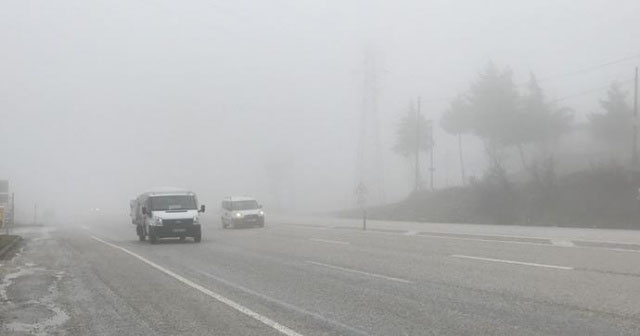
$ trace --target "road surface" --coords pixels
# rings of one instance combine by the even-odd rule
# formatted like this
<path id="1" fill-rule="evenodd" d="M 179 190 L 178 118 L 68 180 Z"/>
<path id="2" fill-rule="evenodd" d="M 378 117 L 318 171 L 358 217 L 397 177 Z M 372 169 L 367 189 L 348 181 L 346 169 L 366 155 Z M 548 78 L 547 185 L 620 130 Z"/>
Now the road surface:
<path id="1" fill-rule="evenodd" d="M 157 245 L 139 242 L 127 217 L 102 217 L 81 223 L 16 229 L 26 239 L 13 257 L 0 261 L 0 322 L 2 335 L 46 334 L 61 335 L 553 335 L 640 335 L 640 233 L 627 231 L 512 227 L 481 225 L 462 226 L 372 222 L 364 233 L 358 221 L 284 218 L 270 220 L 264 229 L 222 230 L 216 220 L 205 222 L 203 240 L 200 244 L 169 239 Z"/>

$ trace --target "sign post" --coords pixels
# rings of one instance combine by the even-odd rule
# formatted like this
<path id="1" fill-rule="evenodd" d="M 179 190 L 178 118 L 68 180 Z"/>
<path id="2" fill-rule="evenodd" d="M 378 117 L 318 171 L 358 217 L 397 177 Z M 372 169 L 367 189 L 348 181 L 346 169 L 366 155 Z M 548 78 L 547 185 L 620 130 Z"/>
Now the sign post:
<path id="1" fill-rule="evenodd" d="M 367 190 L 365 186 L 361 181 L 355 191 L 355 192 L 357 196 L 357 202 L 358 204 L 361 208 L 363 212 L 363 230 L 366 231 L 366 223 L 367 219 L 366 206 L 366 198 Z"/>

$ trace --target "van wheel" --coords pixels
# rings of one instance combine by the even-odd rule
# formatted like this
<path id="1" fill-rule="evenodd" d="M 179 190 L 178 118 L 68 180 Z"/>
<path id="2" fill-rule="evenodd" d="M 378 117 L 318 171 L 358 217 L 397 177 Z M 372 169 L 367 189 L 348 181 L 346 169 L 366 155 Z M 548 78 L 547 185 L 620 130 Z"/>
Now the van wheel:
<path id="1" fill-rule="evenodd" d="M 156 244 L 157 242 L 157 237 L 153 229 L 152 228 L 149 232 L 149 242 L 152 244 Z"/>
<path id="2" fill-rule="evenodd" d="M 185 238 L 185 236 L 180 236 L 179 239 L 181 242 L 185 241 L 186 236 Z"/>
<path id="3" fill-rule="evenodd" d="M 199 243 L 201 242 L 201 234 L 200 232 L 198 233 L 194 236 L 194 242 Z"/>
<path id="4" fill-rule="evenodd" d="M 228 225 L 224 219 L 225 218 L 221 218 L 222 227 L 223 229 L 227 229 L 228 227 Z"/>

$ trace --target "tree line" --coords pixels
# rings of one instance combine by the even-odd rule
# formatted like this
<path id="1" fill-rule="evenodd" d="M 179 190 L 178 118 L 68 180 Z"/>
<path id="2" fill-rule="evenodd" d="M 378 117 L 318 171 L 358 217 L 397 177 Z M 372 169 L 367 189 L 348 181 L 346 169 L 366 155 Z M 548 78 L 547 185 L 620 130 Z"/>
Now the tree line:
<path id="1" fill-rule="evenodd" d="M 554 148 L 561 137 L 571 131 L 575 125 L 573 109 L 560 105 L 558 100 L 549 99 L 540 85 L 534 74 L 530 74 L 529 79 L 524 88 L 519 89 L 513 79 L 513 72 L 507 68 L 502 69 L 493 64 L 489 64 L 470 85 L 468 89 L 458 94 L 449 104 L 439 123 L 447 133 L 457 136 L 462 180 L 466 181 L 463 152 L 463 139 L 469 136 L 473 136 L 481 140 L 489 162 L 487 174 L 506 180 L 506 172 L 504 161 L 508 151 L 515 150 L 519 157 L 523 170 L 535 173 L 538 164 L 553 162 Z M 621 148 L 630 148 L 633 140 L 632 128 L 633 108 L 627 101 L 626 94 L 615 81 L 610 86 L 605 98 L 600 101 L 601 112 L 587 115 L 589 134 L 606 149 L 612 153 L 619 152 Z M 416 165 L 415 190 L 419 185 L 419 155 L 433 150 L 433 125 L 415 109 L 413 104 L 401 118 L 396 130 L 396 140 L 393 151 L 408 159 L 415 160 Z"/>

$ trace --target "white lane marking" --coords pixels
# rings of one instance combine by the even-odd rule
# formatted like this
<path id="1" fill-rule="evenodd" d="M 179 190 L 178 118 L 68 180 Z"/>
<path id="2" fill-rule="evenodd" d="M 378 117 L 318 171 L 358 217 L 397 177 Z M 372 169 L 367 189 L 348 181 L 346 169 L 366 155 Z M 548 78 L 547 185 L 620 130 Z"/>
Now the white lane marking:
<path id="1" fill-rule="evenodd" d="M 294 224 L 282 223 L 276 227 L 281 228 L 282 228 L 282 226 L 292 227 L 297 228 L 306 229 L 321 230 L 325 230 L 334 229 L 334 227 L 330 227 L 310 226 L 298 225 Z"/>
<path id="2" fill-rule="evenodd" d="M 469 259 L 476 260 L 505 263 L 530 266 L 549 268 L 565 270 L 573 270 L 573 267 L 562 266 L 543 264 L 516 261 L 500 259 L 488 258 L 471 256 L 463 255 L 451 255 L 452 257 Z"/>
<path id="3" fill-rule="evenodd" d="M 448 236 L 435 235 L 420 233 L 418 237 L 434 238 L 439 239 L 460 240 L 461 241 L 472 241 L 483 242 L 500 243 L 511 244 L 522 245 L 547 246 L 553 246 L 553 245 L 545 243 L 528 242 L 518 241 L 496 240 L 489 239 L 471 238 L 454 237 Z"/>
<path id="4" fill-rule="evenodd" d="M 496 243 L 522 245 L 526 245 L 550 247 L 564 247 L 552 243 L 553 239 L 538 237 L 512 236 L 498 235 L 487 237 L 514 238 L 530 238 L 547 240 L 551 243 L 542 243 L 518 241 L 499 240 L 475 238 L 469 238 L 446 236 L 431 234 L 428 232 L 414 231 L 409 231 L 401 234 L 407 236 L 413 236 L 428 238 L 445 239 L 451 240 L 470 241 Z M 580 246 L 575 244 L 571 247 L 579 249 L 588 249 L 621 252 L 640 253 L 640 250 L 627 249 L 621 248 L 610 248 L 594 246 Z M 311 229 L 320 230 L 335 229 L 338 227 L 308 227 L 292 224 L 281 224 L 284 225 L 305 229 Z M 357 231 L 368 234 L 389 235 L 398 236 L 398 233 L 394 233 L 375 231 Z M 616 243 L 618 242 L 585 240 L 568 240 L 572 243 L 574 241 L 600 243 Z M 620 244 L 628 244 L 637 245 L 639 244 L 627 243 L 617 243 Z M 416 232 L 415 236 L 413 232 Z"/>
<path id="5" fill-rule="evenodd" d="M 348 245 L 351 243 L 344 241 L 331 240 L 316 238 L 309 238 L 309 240 L 319 242 L 329 243 L 336 244 Z"/>
<path id="6" fill-rule="evenodd" d="M 576 246 L 577 248 L 590 249 L 595 249 L 611 251 L 619 252 L 623 252 L 640 253 L 640 250 L 636 250 L 619 248 L 601 248 L 597 247 L 581 246 Z"/>
<path id="7" fill-rule="evenodd" d="M 359 232 L 367 234 L 389 235 L 396 236 L 402 235 L 409 236 L 423 237 L 427 238 L 446 239 L 452 240 L 471 241 L 498 243 L 513 244 L 522 245 L 549 246 L 553 246 L 552 244 L 546 243 L 525 242 L 519 241 L 495 240 L 490 239 L 468 238 L 455 237 L 438 235 L 432 235 L 424 232 L 416 231 L 415 235 L 407 233 L 414 231 L 397 234 L 399 233 L 382 232 L 378 231 L 361 231 L 353 230 L 352 232 Z M 325 230 L 325 228 L 312 227 L 308 227 L 290 224 L 285 224 L 289 226 L 294 226 L 298 228 L 304 229 L 321 230 Z"/>
<path id="8" fill-rule="evenodd" d="M 399 278 L 392 277 L 379 274 L 371 273 L 353 269 L 332 265 L 318 262 L 310 261 L 306 261 L 307 263 L 318 266 L 339 270 L 347 272 L 359 274 L 377 278 L 385 279 L 387 280 L 405 283 L 412 283 L 412 281 L 407 280 Z"/>
<path id="9" fill-rule="evenodd" d="M 255 319 L 287 336 L 301 336 L 303 335 L 264 316 L 257 313 L 229 299 L 210 290 L 187 279 L 137 254 L 117 245 L 108 242 L 94 236 L 90 236 L 95 240 L 114 248 L 122 251 L 136 258 L 154 268 L 197 290 L 226 305 L 250 317 Z"/>
<path id="10" fill-rule="evenodd" d="M 553 239 L 552 238 L 551 243 L 556 246 L 567 247 L 574 247 L 575 245 L 572 241 L 568 240 Z"/>
<path id="11" fill-rule="evenodd" d="M 303 315 L 311 316 L 325 323 L 345 329 L 354 334 L 363 335 L 368 335 L 366 332 L 349 326 L 334 320 L 329 319 L 321 315 L 304 309 L 283 301 L 271 297 L 257 292 L 245 287 L 229 281 L 207 272 L 199 271 L 198 272 L 223 284 L 249 294 L 260 298 L 268 302 L 274 303 Z"/>

